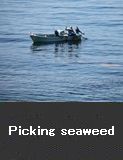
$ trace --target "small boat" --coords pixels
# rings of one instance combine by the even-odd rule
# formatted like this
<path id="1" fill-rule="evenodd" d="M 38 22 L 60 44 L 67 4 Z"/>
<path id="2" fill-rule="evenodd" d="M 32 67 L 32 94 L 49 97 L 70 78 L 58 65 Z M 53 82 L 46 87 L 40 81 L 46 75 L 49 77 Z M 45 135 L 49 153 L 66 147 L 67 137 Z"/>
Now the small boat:
<path id="1" fill-rule="evenodd" d="M 47 43 L 62 42 L 66 42 L 68 38 L 67 36 L 57 36 L 54 34 L 37 34 L 31 33 L 30 36 L 34 44 L 35 43 Z"/>
<path id="2" fill-rule="evenodd" d="M 57 30 L 53 33 L 55 34 L 38 34 L 30 33 L 30 36 L 34 44 L 41 43 L 50 43 L 65 42 L 76 42 L 81 41 L 82 38 L 85 39 L 82 35 L 83 34 L 73 32 L 73 34 L 69 28 L 68 28 L 64 30 Z"/>

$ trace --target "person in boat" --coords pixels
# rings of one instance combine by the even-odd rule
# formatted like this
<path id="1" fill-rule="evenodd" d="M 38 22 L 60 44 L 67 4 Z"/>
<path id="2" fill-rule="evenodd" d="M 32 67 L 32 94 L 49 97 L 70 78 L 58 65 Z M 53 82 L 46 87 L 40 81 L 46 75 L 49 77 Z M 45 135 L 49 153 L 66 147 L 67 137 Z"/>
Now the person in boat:
<path id="1" fill-rule="evenodd" d="M 81 30 L 80 32 L 80 30 L 77 26 L 75 30 L 78 35 L 79 33 L 84 34 Z"/>
<path id="2" fill-rule="evenodd" d="M 59 33 L 56 29 L 55 32 L 55 36 L 59 36 Z"/>
<path id="3" fill-rule="evenodd" d="M 68 36 L 75 36 L 76 34 L 71 26 L 69 27 L 71 28 L 67 28 L 67 26 L 65 30 L 69 31 L 68 32 Z"/>

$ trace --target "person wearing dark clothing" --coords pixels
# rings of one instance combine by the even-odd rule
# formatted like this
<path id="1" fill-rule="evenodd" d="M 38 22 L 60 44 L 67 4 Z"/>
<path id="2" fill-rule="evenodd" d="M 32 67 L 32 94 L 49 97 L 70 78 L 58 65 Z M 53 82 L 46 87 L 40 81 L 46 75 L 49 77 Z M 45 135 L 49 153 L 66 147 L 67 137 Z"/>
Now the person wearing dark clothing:
<path id="1" fill-rule="evenodd" d="M 57 30 L 55 30 L 55 35 L 58 36 L 59 36 L 59 34 Z"/>
<path id="2" fill-rule="evenodd" d="M 79 33 L 83 34 L 85 33 L 82 33 L 78 27 L 76 27 L 76 33 L 79 34 Z"/>
<path id="3" fill-rule="evenodd" d="M 74 32 L 74 31 L 71 25 L 70 28 L 71 32 L 75 33 Z"/>

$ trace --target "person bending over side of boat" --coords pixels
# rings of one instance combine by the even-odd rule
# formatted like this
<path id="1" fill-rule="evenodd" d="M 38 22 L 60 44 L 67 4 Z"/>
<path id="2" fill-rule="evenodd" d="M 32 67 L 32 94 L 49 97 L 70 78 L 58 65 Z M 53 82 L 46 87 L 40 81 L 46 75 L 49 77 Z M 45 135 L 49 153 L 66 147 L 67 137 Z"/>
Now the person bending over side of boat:
<path id="1" fill-rule="evenodd" d="M 75 30 L 78 35 L 79 33 L 84 34 L 81 30 L 80 32 L 80 30 L 77 26 Z"/>
<path id="2" fill-rule="evenodd" d="M 75 36 L 76 34 L 71 26 L 69 26 L 71 27 L 67 29 L 68 33 L 68 36 Z"/>

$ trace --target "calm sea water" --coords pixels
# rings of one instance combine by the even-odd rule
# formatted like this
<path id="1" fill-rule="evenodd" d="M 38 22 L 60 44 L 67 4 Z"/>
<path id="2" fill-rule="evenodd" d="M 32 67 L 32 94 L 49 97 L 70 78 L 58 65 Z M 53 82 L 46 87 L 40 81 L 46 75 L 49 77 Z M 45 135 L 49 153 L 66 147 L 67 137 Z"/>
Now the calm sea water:
<path id="1" fill-rule="evenodd" d="M 0 3 L 0 101 L 90 101 L 108 101 L 119 102 L 123 101 L 123 0 L 88 0 L 84 1 L 80 0 L 35 0 L 1 0 Z M 28 32 L 43 33 L 51 33 L 56 29 L 64 29 L 65 26 L 71 26 L 75 27 L 78 26 L 84 32 L 88 40 L 84 41 L 79 44 L 53 44 L 37 46 L 33 46 Z"/>

